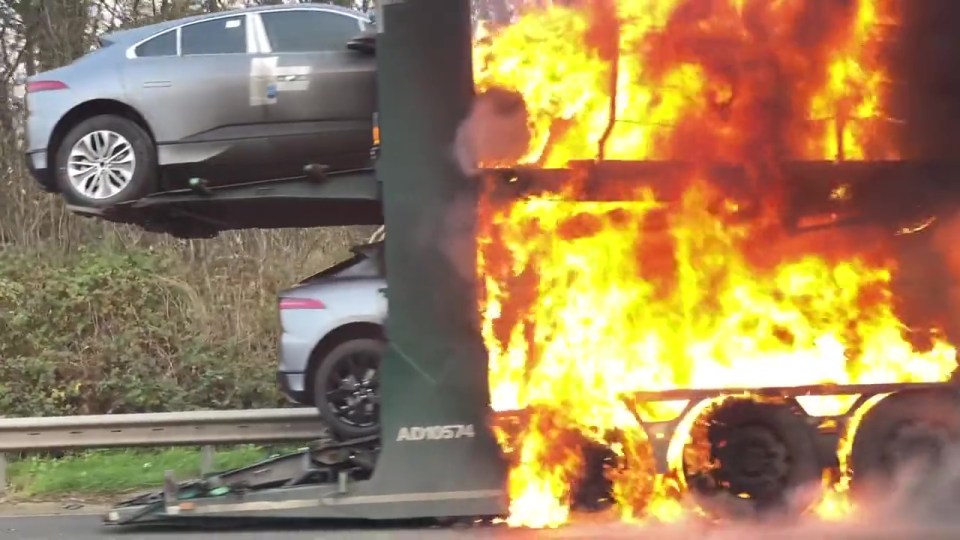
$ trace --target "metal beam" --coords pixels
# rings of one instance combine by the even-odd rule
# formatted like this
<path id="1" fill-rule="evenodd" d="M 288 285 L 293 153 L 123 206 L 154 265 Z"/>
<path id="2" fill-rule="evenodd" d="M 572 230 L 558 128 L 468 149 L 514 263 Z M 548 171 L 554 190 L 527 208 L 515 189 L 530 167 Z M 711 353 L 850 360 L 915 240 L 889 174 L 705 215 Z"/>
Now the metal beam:
<path id="1" fill-rule="evenodd" d="M 240 184 L 178 189 L 155 194 L 144 198 L 104 209 L 67 205 L 68 210 L 77 215 L 136 225 L 150 231 L 161 232 L 184 238 L 209 238 L 222 231 L 254 228 L 273 229 L 352 225 L 383 225 L 380 185 L 372 168 L 328 174 L 277 179 Z"/>
<path id="2" fill-rule="evenodd" d="M 197 446 L 211 444 L 229 444 L 295 442 L 316 440 L 326 435 L 327 429 L 313 408 L 270 409 L 235 411 L 203 411 L 160 413 L 0 419 L 0 452 L 77 448 L 137 447 L 158 446 Z"/>
<path id="3" fill-rule="evenodd" d="M 498 445 L 486 427 L 489 404 L 486 354 L 479 331 L 475 281 L 474 215 L 477 186 L 455 163 L 453 146 L 458 126 L 467 117 L 473 96 L 471 20 L 469 0 L 408 0 L 383 4 L 377 50 L 381 148 L 376 171 L 382 185 L 386 241 L 387 291 L 390 307 L 386 333 L 390 343 L 380 372 L 382 448 L 372 480 L 355 494 L 386 501 L 399 494 L 421 493 L 416 503 L 371 505 L 364 517 L 383 518 L 453 515 L 501 514 L 506 506 L 501 492 L 507 475 Z M 448 493 L 462 493 L 474 503 L 454 502 Z M 419 437 L 418 432 L 452 435 Z"/>

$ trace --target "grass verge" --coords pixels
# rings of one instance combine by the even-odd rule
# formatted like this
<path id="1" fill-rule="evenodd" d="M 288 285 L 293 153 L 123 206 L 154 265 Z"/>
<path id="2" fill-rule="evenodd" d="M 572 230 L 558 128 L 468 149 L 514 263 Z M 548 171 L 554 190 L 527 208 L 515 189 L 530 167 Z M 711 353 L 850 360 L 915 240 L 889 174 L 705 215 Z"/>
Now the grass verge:
<path id="1" fill-rule="evenodd" d="M 199 448 L 172 448 L 159 450 L 98 450 L 84 452 L 59 458 L 39 457 L 29 457 L 11 462 L 8 468 L 8 481 L 11 494 L 16 499 L 50 499 L 66 496 L 89 496 L 118 494 L 161 486 L 165 470 L 174 470 L 177 478 L 184 480 L 198 477 L 201 473 L 201 452 Z M 291 451 L 294 447 L 265 447 L 248 445 L 217 449 L 214 470 L 220 471 L 251 464 L 275 454 Z"/>

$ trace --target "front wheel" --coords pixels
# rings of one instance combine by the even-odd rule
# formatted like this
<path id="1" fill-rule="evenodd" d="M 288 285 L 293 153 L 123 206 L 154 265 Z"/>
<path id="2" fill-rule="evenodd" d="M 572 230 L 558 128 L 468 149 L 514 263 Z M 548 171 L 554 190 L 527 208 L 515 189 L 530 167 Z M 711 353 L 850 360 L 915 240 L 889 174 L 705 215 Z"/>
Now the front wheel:
<path id="1" fill-rule="evenodd" d="M 101 115 L 86 119 L 69 131 L 56 151 L 55 160 L 56 179 L 61 192 L 68 202 L 88 207 L 105 207 L 142 198 L 154 191 L 157 181 L 157 158 L 155 145 L 147 132 L 135 122 L 123 117 L 114 115 Z"/>
<path id="2" fill-rule="evenodd" d="M 379 419 L 379 370 L 385 347 L 384 341 L 374 339 L 356 339 L 339 344 L 324 357 L 315 373 L 313 384 L 314 392 L 314 401 L 322 418 L 334 433 L 345 439 L 364 437 L 377 434 L 380 428 Z"/>

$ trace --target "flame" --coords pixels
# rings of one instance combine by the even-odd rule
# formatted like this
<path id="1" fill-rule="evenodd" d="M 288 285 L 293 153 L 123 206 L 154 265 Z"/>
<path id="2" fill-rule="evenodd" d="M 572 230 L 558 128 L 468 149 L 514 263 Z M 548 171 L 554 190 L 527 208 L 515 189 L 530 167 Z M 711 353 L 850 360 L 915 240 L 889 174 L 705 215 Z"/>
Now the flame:
<path id="1" fill-rule="evenodd" d="M 811 116 L 825 119 L 822 135 L 817 141 L 820 145 L 810 147 L 808 156 L 813 158 L 824 157 L 835 159 L 897 159 L 899 155 L 894 146 L 874 143 L 868 148 L 870 120 L 884 119 L 882 104 L 886 101 L 888 80 L 883 70 L 865 68 L 863 60 L 872 59 L 875 63 L 882 50 L 878 45 L 890 38 L 889 29 L 895 25 L 896 18 L 888 5 L 881 10 L 878 0 L 857 2 L 853 28 L 839 43 L 828 63 L 828 79 L 822 89 L 813 96 L 810 106 Z"/>
<path id="2" fill-rule="evenodd" d="M 508 524 L 541 528 L 566 521 L 569 514 L 569 488 L 575 480 L 577 471 L 582 464 L 582 459 L 575 444 L 558 440 L 557 435 L 564 433 L 564 417 L 551 410 L 537 411 L 532 418 L 526 419 L 529 423 L 515 467 L 515 473 L 510 475 L 508 488 L 510 495 L 510 516 L 507 520 Z"/>
<path id="3" fill-rule="evenodd" d="M 703 158 L 739 162 L 758 141 L 769 150 L 809 159 L 875 159 L 896 157 L 896 149 L 887 142 L 883 109 L 888 77 L 879 59 L 897 16 L 883 0 L 862 0 L 827 4 L 761 0 L 622 0 L 603 2 L 595 0 L 587 8 L 551 7 L 526 13 L 518 22 L 497 31 L 485 29 L 474 46 L 475 81 L 479 91 L 501 86 L 519 90 L 531 111 L 530 126 L 534 139 L 521 162 L 561 168 L 571 160 L 594 159 L 610 119 L 611 72 L 616 68 L 616 112 L 613 132 L 606 142 L 606 159 Z M 598 46 L 597 34 L 619 35 L 618 46 Z M 597 16 L 604 4 L 614 4 L 616 25 L 607 22 L 611 15 Z"/>
<path id="4" fill-rule="evenodd" d="M 848 420 L 839 443 L 838 454 L 839 467 L 836 471 L 824 470 L 824 495 L 815 508 L 815 512 L 818 516 L 827 521 L 839 521 L 851 515 L 855 510 L 853 503 L 847 496 L 850 486 L 853 471 L 849 462 L 855 436 L 858 426 L 869 411 L 891 394 L 882 392 L 863 402 Z"/>
<path id="5" fill-rule="evenodd" d="M 686 514 L 677 494 L 684 488 L 682 478 L 655 474 L 643 424 L 623 399 L 632 392 L 677 389 L 942 381 L 956 368 L 954 347 L 939 337 L 924 351 L 913 346 L 895 312 L 891 284 L 896 267 L 881 236 L 866 241 L 838 232 L 802 237 L 789 236 L 772 221 L 733 219 L 739 205 L 713 183 L 706 167 L 695 167 L 677 200 L 666 200 L 649 187 L 620 181 L 588 186 L 606 196 L 582 201 L 590 177 L 575 168 L 567 170 L 562 188 L 507 201 L 486 190 L 480 204 L 478 259 L 483 338 L 488 350 L 492 408 L 498 411 L 533 410 L 531 419 L 511 438 L 510 524 L 551 528 L 569 521 L 571 489 L 582 465 L 579 447 L 566 436 L 571 430 L 599 443 L 620 436 L 619 455 L 632 466 L 609 471 L 622 519 L 678 520 Z M 510 26 L 485 29 L 474 45 L 475 80 L 479 91 L 502 88 L 518 91 L 526 103 L 530 144 L 518 164 L 561 169 L 578 160 L 683 161 L 700 165 L 718 162 L 741 164 L 764 196 L 764 211 L 776 214 L 783 159 L 887 159 L 898 155 L 884 110 L 887 77 L 878 52 L 897 17 L 879 0 L 840 1 L 833 4 L 779 0 L 584 0 L 571 7 L 548 6 L 529 10 Z M 655 420 L 678 416 L 686 402 L 641 403 L 642 412 Z M 841 398 L 819 398 L 818 410 L 842 406 Z"/>

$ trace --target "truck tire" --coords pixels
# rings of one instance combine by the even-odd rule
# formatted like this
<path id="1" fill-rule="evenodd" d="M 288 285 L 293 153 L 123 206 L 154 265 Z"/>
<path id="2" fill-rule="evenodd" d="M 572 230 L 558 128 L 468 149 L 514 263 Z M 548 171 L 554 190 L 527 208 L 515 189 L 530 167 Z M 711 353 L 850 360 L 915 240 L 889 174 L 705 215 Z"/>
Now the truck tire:
<path id="1" fill-rule="evenodd" d="M 782 515 L 797 516 L 816 501 L 822 473 L 814 432 L 805 421 L 804 417 L 787 404 L 757 402 L 747 399 L 731 399 L 709 413 L 711 421 L 707 433 L 711 457 L 719 462 L 719 468 L 699 474 L 690 474 L 690 463 L 683 464 L 688 485 L 695 499 L 704 511 L 719 518 L 754 518 Z"/>
<path id="2" fill-rule="evenodd" d="M 353 339 L 339 344 L 324 357 L 315 372 L 313 381 L 314 401 L 322 419 L 337 436 L 344 439 L 358 438 L 377 434 L 380 428 L 379 405 L 379 370 L 386 343 L 376 339 Z"/>
<path id="3" fill-rule="evenodd" d="M 137 123 L 121 116 L 106 114 L 85 119 L 69 130 L 57 149 L 54 158 L 54 172 L 58 188 L 67 202 L 90 208 L 103 208 L 142 198 L 150 194 L 156 189 L 158 176 L 157 151 L 150 135 Z"/>
<path id="4" fill-rule="evenodd" d="M 924 493 L 938 491 L 932 487 L 941 479 L 944 469 L 942 465 L 950 459 L 946 456 L 960 438 L 960 396 L 953 390 L 937 391 L 906 391 L 886 397 L 866 413 L 854 435 L 849 464 L 853 472 L 849 486 L 854 497 L 874 499 L 877 494 L 890 495 L 896 490 L 906 500 L 919 501 Z M 913 463 L 921 467 L 913 469 L 909 483 L 915 485 L 920 491 L 910 494 L 907 485 L 898 485 L 898 473 L 906 463 L 905 459 L 920 459 Z"/>

